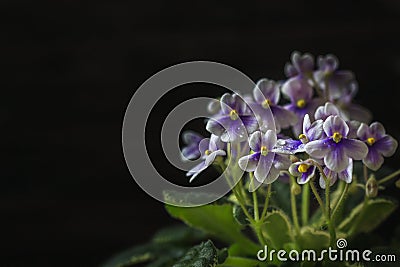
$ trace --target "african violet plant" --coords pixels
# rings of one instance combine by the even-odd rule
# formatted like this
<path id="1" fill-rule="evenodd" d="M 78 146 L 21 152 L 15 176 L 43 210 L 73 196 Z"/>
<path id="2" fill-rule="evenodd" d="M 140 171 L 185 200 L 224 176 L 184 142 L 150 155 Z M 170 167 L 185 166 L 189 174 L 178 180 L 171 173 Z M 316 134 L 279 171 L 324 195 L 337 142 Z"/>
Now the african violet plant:
<path id="1" fill-rule="evenodd" d="M 332 55 L 318 57 L 316 66 L 312 55 L 293 52 L 290 63 L 285 65 L 285 73 L 288 79 L 284 81 L 260 80 L 252 95 L 225 94 L 217 101 L 210 103 L 208 109 L 213 115 L 205 124 L 210 137 L 206 138 L 194 132 L 183 132 L 183 140 L 186 145 L 182 150 L 183 157 L 190 160 L 200 158 L 202 162 L 186 173 L 190 180 L 201 179 L 201 173 L 211 166 L 225 175 L 225 180 L 233 186 L 231 192 L 217 202 L 203 206 L 186 208 L 167 205 L 166 209 L 172 216 L 185 222 L 189 227 L 176 227 L 164 230 L 156 234 L 153 240 L 144 246 L 127 251 L 108 262 L 108 266 L 128 266 L 145 262 L 149 266 L 268 266 L 273 265 L 300 266 L 301 260 L 290 264 L 276 258 L 265 261 L 260 260 L 257 254 L 267 246 L 269 250 L 300 251 L 310 249 L 321 251 L 329 247 L 338 249 L 337 239 L 356 242 L 356 235 L 371 232 L 397 208 L 396 201 L 381 197 L 379 192 L 385 189 L 383 185 L 399 175 L 400 171 L 390 173 L 382 167 L 385 158 L 393 155 L 397 148 L 397 141 L 385 132 L 384 126 L 378 122 L 370 123 L 372 117 L 369 111 L 353 101 L 358 88 L 352 71 L 338 70 L 338 60 Z M 325 258 L 317 264 L 339 266 L 349 266 L 349 262 L 331 262 Z M 262 117 L 266 108 L 271 110 L 274 120 L 274 125 Z M 301 263 L 305 266 L 314 266 L 315 262 L 310 261 Z"/>

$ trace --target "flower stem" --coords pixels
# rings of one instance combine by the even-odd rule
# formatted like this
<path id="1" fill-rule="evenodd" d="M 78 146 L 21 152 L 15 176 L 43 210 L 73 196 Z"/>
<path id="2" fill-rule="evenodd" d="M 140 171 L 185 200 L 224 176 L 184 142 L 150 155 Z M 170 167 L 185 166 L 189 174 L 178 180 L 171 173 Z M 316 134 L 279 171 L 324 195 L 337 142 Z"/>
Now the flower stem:
<path id="1" fill-rule="evenodd" d="M 307 225 L 308 221 L 309 213 L 309 204 L 310 192 L 310 188 L 309 183 L 307 183 L 303 185 L 302 192 L 302 205 L 301 209 L 302 215 L 301 214 L 302 222 L 302 226 Z"/>
<path id="2" fill-rule="evenodd" d="M 256 191 L 255 189 L 252 193 L 253 199 L 254 215 L 254 219 L 256 222 L 259 221 L 260 217 L 259 218 L 259 213 L 258 200 Z M 254 177 L 252 172 L 250 172 L 251 185 L 254 187 Z"/>
<path id="3" fill-rule="evenodd" d="M 295 227 L 296 234 L 299 235 L 300 233 L 300 229 L 298 219 L 297 209 L 296 202 L 296 197 L 293 191 L 291 190 L 290 189 L 291 201 L 291 207 L 293 220 Z M 296 183 L 294 176 L 290 176 L 291 185 L 292 187 L 293 183 Z"/>
<path id="4" fill-rule="evenodd" d="M 317 200 L 317 202 L 318 202 L 323 213 L 325 214 L 325 210 L 323 202 L 319 194 L 318 193 L 313 181 L 310 181 L 309 183 L 312 191 Z"/>
<path id="5" fill-rule="evenodd" d="M 346 196 L 348 191 L 349 185 L 348 183 L 345 183 L 345 185 L 339 198 L 339 199 L 334 208 L 331 215 L 331 219 L 334 223 L 335 221 L 335 216 L 340 208 Z"/>
<path id="6" fill-rule="evenodd" d="M 330 241 L 331 247 L 334 247 L 334 243 L 336 239 L 336 234 L 333 222 L 331 218 L 330 196 L 330 179 L 326 179 L 325 182 L 326 186 L 325 191 L 325 200 L 326 208 L 325 206 L 327 225 L 328 223 L 328 228 L 330 236 Z"/>
<path id="7" fill-rule="evenodd" d="M 261 215 L 261 219 L 262 221 L 265 217 L 267 212 L 268 207 L 271 194 L 272 183 L 267 185 L 267 192 L 264 205 L 263 210 Z"/>
<path id="8" fill-rule="evenodd" d="M 378 185 L 386 182 L 394 178 L 399 175 L 400 175 L 400 169 L 387 176 L 381 179 L 378 182 L 377 181 Z"/>

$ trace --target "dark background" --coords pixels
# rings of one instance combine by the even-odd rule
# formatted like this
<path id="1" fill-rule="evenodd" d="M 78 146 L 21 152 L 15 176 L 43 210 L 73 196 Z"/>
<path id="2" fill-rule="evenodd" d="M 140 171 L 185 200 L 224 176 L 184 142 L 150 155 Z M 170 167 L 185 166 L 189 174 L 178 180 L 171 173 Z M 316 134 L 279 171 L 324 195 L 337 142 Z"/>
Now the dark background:
<path id="1" fill-rule="evenodd" d="M 189 60 L 210 60 L 224 63 L 239 69 L 255 80 L 263 77 L 283 79 L 283 67 L 293 50 L 318 54 L 334 53 L 339 57 L 342 69 L 350 69 L 355 72 L 360 86 L 358 101 L 373 111 L 375 119 L 383 122 L 388 132 L 400 140 L 399 112 L 400 88 L 400 5 L 394 1 L 262 1 L 240 3 L 228 1 L 150 1 L 109 2 L 58 1 L 38 2 L 2 1 L 0 7 L 1 30 L 0 34 L 1 94 L 0 114 L 1 130 L 0 148 L 3 158 L 0 164 L 0 266 L 95 266 L 115 252 L 148 239 L 157 228 L 175 222 L 168 217 L 161 204 L 142 192 L 132 179 L 124 162 L 121 144 L 121 127 L 125 109 L 134 92 L 147 78 L 166 67 Z M 185 96 L 176 93 L 163 100 L 170 106 L 181 99 L 203 94 L 216 94 L 210 89 L 199 92 L 190 87 Z M 398 167 L 399 151 L 389 162 L 392 167 Z M 186 179 L 183 173 L 171 170 L 171 174 Z M 162 120 L 162 111 L 159 120 L 154 119 L 154 130 Z M 162 159 L 162 154 L 154 152 L 153 157 Z M 164 161 L 159 168 L 169 168 Z M 158 137 L 154 132 L 152 138 L 158 142 Z"/>

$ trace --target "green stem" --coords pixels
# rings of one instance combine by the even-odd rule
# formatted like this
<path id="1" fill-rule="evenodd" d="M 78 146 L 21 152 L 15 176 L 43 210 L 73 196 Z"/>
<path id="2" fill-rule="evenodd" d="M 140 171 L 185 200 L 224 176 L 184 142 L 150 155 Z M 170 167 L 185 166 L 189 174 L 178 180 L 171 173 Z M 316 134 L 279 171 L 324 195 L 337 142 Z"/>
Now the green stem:
<path id="1" fill-rule="evenodd" d="M 394 178 L 399 175 L 400 175 L 400 170 L 397 170 L 397 171 L 381 179 L 378 182 L 377 181 L 378 185 L 386 182 Z"/>
<path id="2" fill-rule="evenodd" d="M 317 200 L 317 202 L 318 202 L 323 213 L 326 214 L 322 199 L 321 198 L 319 194 L 318 193 L 313 181 L 309 181 L 310 186 L 313 193 Z"/>
<path id="3" fill-rule="evenodd" d="M 338 201 L 335 206 L 332 212 L 331 219 L 334 223 L 335 221 L 335 216 L 340 208 L 346 196 L 348 191 L 349 185 L 348 183 L 345 183 L 345 185 L 342 191 Z"/>
<path id="4" fill-rule="evenodd" d="M 367 166 L 363 164 L 363 169 L 364 181 L 367 182 L 368 178 L 368 171 Z"/>
<path id="5" fill-rule="evenodd" d="M 303 226 L 307 225 L 308 221 L 309 213 L 309 206 L 310 192 L 310 188 L 309 183 L 307 183 L 303 185 L 302 192 L 302 203 L 301 210 L 302 214 L 301 216 L 302 220 L 302 224 Z"/>
<path id="6" fill-rule="evenodd" d="M 261 219 L 262 221 L 265 217 L 266 216 L 268 207 L 271 194 L 272 183 L 267 185 L 267 192 L 264 205 L 263 210 L 261 215 Z"/>
<path id="7" fill-rule="evenodd" d="M 258 200 L 256 191 L 255 190 L 252 193 L 253 199 L 254 215 L 254 219 L 256 222 L 259 221 L 259 213 Z M 251 187 L 252 185 L 254 190 L 254 178 L 254 177 L 252 172 L 250 172 L 250 177 Z"/>
<path id="8" fill-rule="evenodd" d="M 296 197 L 293 192 L 294 191 L 290 190 L 291 203 L 291 207 L 293 220 L 295 227 L 296 234 L 299 236 L 300 232 L 300 228 L 298 220 L 297 210 L 296 201 Z M 295 179 L 292 175 L 290 177 L 291 181 L 291 185 L 292 187 L 293 183 L 296 183 Z"/>
<path id="9" fill-rule="evenodd" d="M 327 225 L 328 223 L 328 228 L 330 236 L 330 241 L 331 247 L 334 247 L 335 242 L 336 238 L 336 234 L 333 222 L 331 219 L 331 215 L 330 198 L 330 179 L 326 179 L 325 182 L 326 186 L 325 191 L 325 200 L 326 208 L 325 206 Z"/>

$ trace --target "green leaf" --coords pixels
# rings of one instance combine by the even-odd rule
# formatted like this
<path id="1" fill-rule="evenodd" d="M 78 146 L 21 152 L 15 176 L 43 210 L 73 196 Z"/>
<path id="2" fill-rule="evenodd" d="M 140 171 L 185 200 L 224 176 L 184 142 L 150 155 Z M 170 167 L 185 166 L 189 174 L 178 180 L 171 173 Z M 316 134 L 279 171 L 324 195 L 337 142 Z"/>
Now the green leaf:
<path id="1" fill-rule="evenodd" d="M 250 223 L 242 208 L 238 205 L 234 205 L 233 208 L 233 216 L 238 224 L 243 225 L 249 225 Z M 246 209 L 248 210 L 248 211 L 251 216 L 254 216 L 254 208 L 250 207 Z"/>
<path id="2" fill-rule="evenodd" d="M 186 244 L 192 244 L 206 239 L 207 235 L 203 232 L 197 230 L 183 225 L 167 227 L 160 230 L 154 235 L 152 241 L 155 243 L 165 243 L 185 245 Z"/>
<path id="3" fill-rule="evenodd" d="M 130 249 L 124 251 L 116 255 L 101 266 L 106 267 L 121 267 L 130 266 L 142 263 L 144 263 L 156 260 L 152 265 L 147 265 L 153 267 L 166 265 L 169 262 L 171 262 L 183 255 L 186 249 L 178 246 L 148 243 L 143 245 L 134 247 Z"/>
<path id="4" fill-rule="evenodd" d="M 238 243 L 245 252 L 252 254 L 258 250 L 258 246 L 242 234 L 241 230 L 242 226 L 237 223 L 233 217 L 232 206 L 231 204 L 215 205 L 211 204 L 203 206 L 186 208 L 166 205 L 166 208 L 170 215 L 185 222 L 187 225 L 206 232 L 224 242 L 228 244 Z"/>
<path id="5" fill-rule="evenodd" d="M 371 231 L 375 228 L 389 216 L 396 208 L 397 204 L 390 200 L 386 199 L 379 198 L 377 199 L 369 199 L 355 207 L 349 216 L 339 225 L 338 229 L 346 233 L 355 234 L 364 232 L 366 233 Z"/>
<path id="6" fill-rule="evenodd" d="M 275 249 L 282 249 L 286 243 L 289 243 L 293 241 L 292 231 L 292 227 L 288 217 L 282 210 L 276 210 L 266 214 L 265 223 L 262 227 L 262 232 L 267 238 L 271 242 L 271 246 Z"/>
<path id="7" fill-rule="evenodd" d="M 301 230 L 300 235 L 297 239 L 299 245 L 301 249 L 313 249 L 317 251 L 328 248 L 329 246 L 329 240 L 330 238 L 328 233 L 323 231 L 317 230 L 310 227 L 303 227 Z"/>
<path id="8" fill-rule="evenodd" d="M 190 266 L 197 267 L 213 267 L 217 265 L 218 261 L 218 254 L 217 250 L 210 239 L 208 241 L 200 244 L 189 249 L 186 253 L 178 262 L 173 265 L 173 267 L 186 267 Z"/>
<path id="9" fill-rule="evenodd" d="M 290 188 L 289 184 L 278 181 L 273 183 L 272 188 L 272 193 L 270 201 L 270 205 L 273 206 L 278 207 L 284 211 L 285 213 L 290 214 L 291 211 L 289 197 L 290 199 Z"/>

